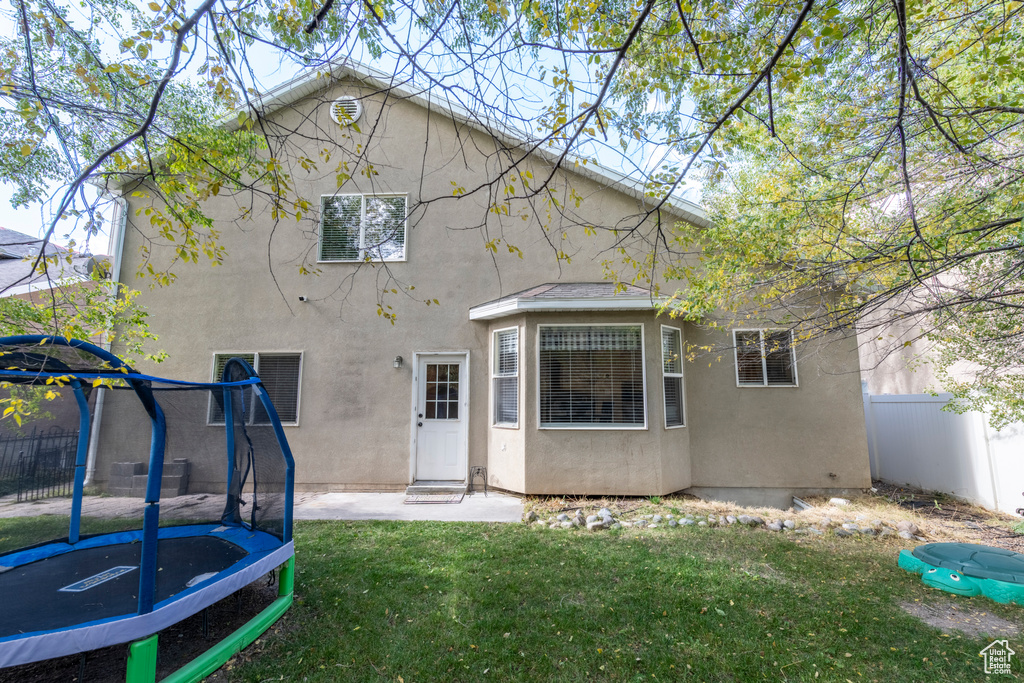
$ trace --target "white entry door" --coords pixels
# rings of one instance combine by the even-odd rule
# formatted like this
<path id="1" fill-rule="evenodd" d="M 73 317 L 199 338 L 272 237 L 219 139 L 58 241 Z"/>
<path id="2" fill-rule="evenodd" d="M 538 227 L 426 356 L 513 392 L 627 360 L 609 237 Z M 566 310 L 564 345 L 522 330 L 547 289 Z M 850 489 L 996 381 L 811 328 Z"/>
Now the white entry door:
<path id="1" fill-rule="evenodd" d="M 417 366 L 418 403 L 417 418 L 414 423 L 416 450 L 415 477 L 417 481 L 465 481 L 467 475 L 468 387 L 465 355 L 419 355 Z"/>

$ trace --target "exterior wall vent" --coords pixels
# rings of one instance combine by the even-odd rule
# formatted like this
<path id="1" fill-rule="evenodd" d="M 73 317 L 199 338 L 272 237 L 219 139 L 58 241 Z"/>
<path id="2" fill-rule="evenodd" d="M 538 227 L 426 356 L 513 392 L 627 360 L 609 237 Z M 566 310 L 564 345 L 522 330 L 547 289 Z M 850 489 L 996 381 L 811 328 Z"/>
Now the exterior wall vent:
<path id="1" fill-rule="evenodd" d="M 334 121 L 340 125 L 347 126 L 358 120 L 362 112 L 362 106 L 358 99 L 350 97 L 342 97 L 331 103 L 331 115 Z"/>

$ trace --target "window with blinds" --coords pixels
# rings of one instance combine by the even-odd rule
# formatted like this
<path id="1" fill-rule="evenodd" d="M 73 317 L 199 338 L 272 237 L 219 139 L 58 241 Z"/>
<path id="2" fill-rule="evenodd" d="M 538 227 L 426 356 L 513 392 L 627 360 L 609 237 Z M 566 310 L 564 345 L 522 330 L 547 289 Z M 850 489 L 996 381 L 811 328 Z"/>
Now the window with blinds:
<path id="1" fill-rule="evenodd" d="M 405 259 L 407 196 L 363 195 L 332 195 L 321 197 L 321 225 L 318 260 L 322 262 L 341 261 L 396 261 Z"/>
<path id="2" fill-rule="evenodd" d="M 492 353 L 492 387 L 494 407 L 492 424 L 504 426 L 518 426 L 519 370 L 519 359 L 518 328 L 495 331 L 493 337 L 494 341 Z"/>
<path id="3" fill-rule="evenodd" d="M 733 332 L 736 362 L 737 380 L 738 386 L 797 386 L 795 357 L 793 352 L 791 333 L 787 330 L 737 330 Z"/>
<path id="4" fill-rule="evenodd" d="M 646 426 L 642 329 L 640 325 L 616 326 L 540 326 L 539 331 L 539 398 L 541 427 L 602 427 L 637 428 Z"/>
<path id="5" fill-rule="evenodd" d="M 215 354 L 213 381 L 220 381 L 224 367 L 228 360 L 235 357 L 240 357 L 247 361 L 258 374 L 272 402 L 282 424 L 297 424 L 302 353 L 282 353 L 245 353 Z M 250 391 L 245 396 L 245 422 L 249 424 L 269 424 L 269 418 L 263 406 Z M 224 412 L 222 403 L 211 397 L 208 417 L 209 425 L 224 424 Z"/>
<path id="6" fill-rule="evenodd" d="M 684 413 L 681 329 L 662 326 L 662 361 L 666 427 L 684 426 Z"/>

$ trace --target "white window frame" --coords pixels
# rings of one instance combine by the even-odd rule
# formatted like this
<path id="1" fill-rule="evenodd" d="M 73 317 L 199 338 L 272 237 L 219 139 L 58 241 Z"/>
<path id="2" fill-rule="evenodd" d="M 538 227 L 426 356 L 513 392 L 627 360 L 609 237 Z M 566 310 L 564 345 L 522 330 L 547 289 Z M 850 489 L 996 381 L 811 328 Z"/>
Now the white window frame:
<path id="1" fill-rule="evenodd" d="M 798 371 L 794 349 L 792 331 L 780 328 L 739 328 L 732 330 L 732 336 L 734 356 L 734 366 L 736 386 L 740 388 L 798 388 Z M 765 333 L 784 332 L 789 335 L 789 349 L 793 378 L 792 383 L 780 384 L 769 384 L 765 346 Z M 762 375 L 762 384 L 741 383 L 739 375 L 739 363 L 738 356 L 739 344 L 737 340 L 737 333 L 756 331 L 759 335 L 759 342 L 761 353 Z"/>
<path id="2" fill-rule="evenodd" d="M 299 365 L 297 373 L 296 402 L 296 417 L 294 421 L 281 421 L 281 425 L 285 427 L 296 427 L 300 426 L 302 382 L 304 359 L 303 351 L 279 350 L 269 350 L 265 351 L 239 351 L 213 352 L 211 373 L 213 382 L 220 382 L 222 378 L 217 375 L 217 357 L 243 357 L 249 355 L 254 356 L 253 370 L 259 373 L 259 355 L 297 355 L 299 359 Z M 212 403 L 212 396 L 208 399 L 207 420 L 207 426 L 225 426 L 224 420 L 216 422 L 211 419 L 213 414 Z M 256 411 L 252 410 L 246 424 L 254 425 Z"/>
<path id="3" fill-rule="evenodd" d="M 685 383 L 683 369 L 683 363 L 684 357 L 682 329 L 673 326 L 661 325 L 661 336 L 658 341 L 661 341 L 662 363 L 661 367 L 663 380 L 662 386 L 665 429 L 675 429 L 685 427 L 687 423 L 686 419 L 685 398 Z M 663 337 L 665 330 L 670 330 L 678 335 L 680 347 L 680 355 L 679 362 L 680 372 L 676 373 L 670 373 L 665 371 L 665 362 Z M 664 380 L 670 378 L 679 378 L 680 424 L 674 425 L 668 425 L 668 417 L 667 396 L 664 390 Z"/>
<path id="4" fill-rule="evenodd" d="M 368 253 L 365 242 L 366 212 L 366 198 L 393 198 L 400 197 L 405 200 L 406 210 L 406 216 L 403 222 L 403 248 L 401 257 L 383 259 L 384 262 L 406 262 L 408 258 L 408 193 L 338 193 L 336 194 L 321 195 L 320 212 L 320 220 L 318 228 L 317 263 L 357 263 L 366 262 Z M 343 197 L 360 197 L 360 228 L 359 233 L 358 256 L 352 259 L 326 259 L 322 258 L 323 242 L 323 219 L 325 203 L 329 200 Z M 374 257 L 369 261 L 378 261 Z"/>
<path id="5" fill-rule="evenodd" d="M 521 341 L 523 336 L 519 327 L 513 326 L 493 330 L 491 346 L 491 398 L 490 402 L 491 410 L 491 426 L 499 428 L 518 429 L 520 425 L 520 417 L 522 410 L 522 384 L 520 380 L 522 363 L 522 346 Z M 499 378 L 507 379 L 513 376 L 516 380 L 516 395 L 517 399 L 516 412 L 516 421 L 512 423 L 497 421 L 497 403 L 498 397 L 495 387 Z M 498 348 L 499 333 L 515 331 L 517 344 L 516 355 L 516 371 L 514 375 L 508 374 L 499 374 L 498 366 L 500 359 Z"/>
<path id="6" fill-rule="evenodd" d="M 638 322 L 629 323 L 566 323 L 538 324 L 535 341 L 536 347 L 536 364 L 535 369 L 537 381 L 537 397 L 536 416 L 538 429 L 547 430 L 623 431 L 636 431 L 648 429 L 648 408 L 647 401 L 645 324 Z M 641 366 L 643 409 L 644 424 L 629 425 L 613 424 L 604 425 L 600 423 L 553 424 L 547 425 L 541 422 L 541 352 L 540 343 L 541 329 L 550 327 L 587 327 L 591 328 L 606 327 L 636 327 L 640 329 Z"/>

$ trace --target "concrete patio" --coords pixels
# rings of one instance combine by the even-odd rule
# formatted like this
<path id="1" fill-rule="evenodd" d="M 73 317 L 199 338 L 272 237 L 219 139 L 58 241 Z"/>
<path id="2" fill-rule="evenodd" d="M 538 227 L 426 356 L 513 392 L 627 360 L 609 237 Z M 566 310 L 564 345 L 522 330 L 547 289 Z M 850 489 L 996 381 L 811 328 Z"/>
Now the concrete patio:
<path id="1" fill-rule="evenodd" d="M 405 493 L 295 493 L 294 518 L 298 520 L 382 520 L 484 522 L 519 522 L 523 512 L 522 500 L 516 497 L 493 492 L 467 494 L 459 504 L 405 504 Z M 224 497 L 210 494 L 175 496 L 161 501 L 161 516 L 170 519 L 215 519 L 223 512 Z M 142 517 L 144 505 L 143 499 L 105 496 L 87 496 L 83 498 L 82 516 L 107 518 L 122 517 Z M 55 498 L 18 503 L 15 496 L 0 497 L 0 517 L 27 517 L 50 514 L 65 515 L 70 514 L 71 498 Z"/>

